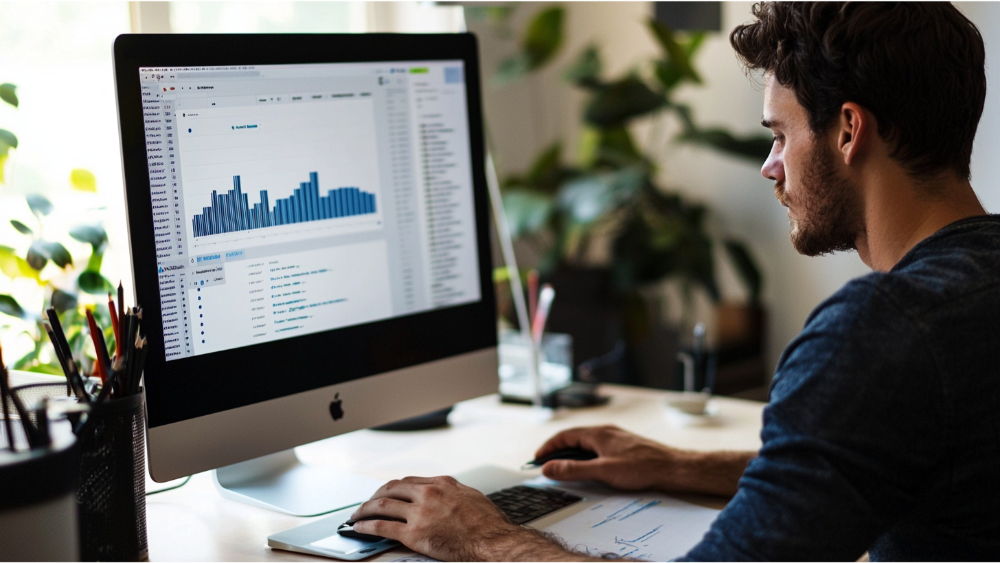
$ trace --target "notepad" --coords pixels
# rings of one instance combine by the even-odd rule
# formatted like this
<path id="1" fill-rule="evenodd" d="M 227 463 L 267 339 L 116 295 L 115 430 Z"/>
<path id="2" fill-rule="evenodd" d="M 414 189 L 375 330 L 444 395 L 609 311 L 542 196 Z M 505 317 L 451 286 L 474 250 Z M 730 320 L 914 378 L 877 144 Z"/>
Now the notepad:
<path id="1" fill-rule="evenodd" d="M 608 558 L 628 558 L 663 561 L 682 556 L 698 543 L 708 530 L 720 511 L 691 504 L 663 495 L 649 493 L 640 495 L 621 495 L 611 496 L 578 513 L 543 529 L 561 538 L 569 549 L 588 556 Z"/>

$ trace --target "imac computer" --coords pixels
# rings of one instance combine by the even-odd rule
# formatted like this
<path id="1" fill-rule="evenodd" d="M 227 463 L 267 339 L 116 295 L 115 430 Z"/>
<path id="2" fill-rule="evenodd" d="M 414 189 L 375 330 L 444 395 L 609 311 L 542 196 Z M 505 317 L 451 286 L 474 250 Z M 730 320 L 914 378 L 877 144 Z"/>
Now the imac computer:
<path id="1" fill-rule="evenodd" d="M 122 35 L 114 43 L 114 60 L 130 246 L 136 302 L 144 308 L 143 328 L 152 346 L 144 372 L 149 468 L 152 479 L 161 482 L 212 469 L 222 495 L 300 516 L 323 513 L 366 500 L 380 482 L 298 464 L 292 447 L 429 412 L 497 390 L 497 348 L 476 40 L 472 35 Z"/>

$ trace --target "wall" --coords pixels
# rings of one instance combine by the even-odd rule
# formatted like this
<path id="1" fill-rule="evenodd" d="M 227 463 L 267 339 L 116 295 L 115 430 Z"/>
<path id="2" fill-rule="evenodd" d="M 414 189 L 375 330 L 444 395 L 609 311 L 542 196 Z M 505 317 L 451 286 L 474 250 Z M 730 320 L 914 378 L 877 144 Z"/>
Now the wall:
<path id="1" fill-rule="evenodd" d="M 810 259 L 797 254 L 789 244 L 786 211 L 774 200 L 771 183 L 760 176 L 758 163 L 744 162 L 708 150 L 677 145 L 669 141 L 672 128 L 668 122 L 658 136 L 649 122 L 637 127 L 637 138 L 648 145 L 650 137 L 664 139 L 655 152 L 663 158 L 662 184 L 703 202 L 713 210 L 712 231 L 728 233 L 748 241 L 763 270 L 766 285 L 763 298 L 769 313 L 767 359 L 772 368 L 786 345 L 800 330 L 810 311 L 850 279 L 869 272 L 854 253 Z M 486 87 L 486 113 L 494 146 L 498 147 L 501 171 L 523 171 L 537 150 L 558 138 L 568 139 L 563 152 L 571 159 L 579 129 L 582 96 L 561 82 L 560 73 L 584 46 L 593 41 L 601 47 L 606 76 L 616 76 L 656 55 L 657 48 L 642 22 L 652 14 L 651 4 L 645 2 L 567 3 L 566 44 L 555 63 L 539 75 L 503 89 Z M 691 105 L 700 124 L 726 127 L 737 133 L 767 133 L 759 125 L 763 100 L 762 86 L 746 79 L 727 42 L 729 29 L 750 19 L 750 2 L 731 2 L 723 5 L 723 32 L 710 35 L 695 62 L 704 80 L 704 87 L 686 87 L 677 97 Z M 484 75 L 514 48 L 515 41 L 499 41 L 492 35 L 483 33 Z M 741 289 L 724 260 L 719 278 L 727 298 L 740 298 Z M 524 4 L 519 6 L 511 27 L 521 30 L 523 22 L 544 4 Z M 470 21 L 470 29 L 483 32 L 484 27 Z M 704 305 L 699 313 L 704 319 L 711 315 Z"/>

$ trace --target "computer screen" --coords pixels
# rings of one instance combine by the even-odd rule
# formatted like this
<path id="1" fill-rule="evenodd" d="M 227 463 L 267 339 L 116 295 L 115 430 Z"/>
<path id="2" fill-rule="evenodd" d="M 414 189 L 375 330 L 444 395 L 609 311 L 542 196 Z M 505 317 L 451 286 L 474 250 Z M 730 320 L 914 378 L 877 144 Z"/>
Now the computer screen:
<path id="1" fill-rule="evenodd" d="M 471 157 L 462 60 L 294 65 L 252 65 L 140 68 L 148 165 L 166 360 L 175 360 L 476 301 L 481 298 L 473 203 Z"/>
<path id="2" fill-rule="evenodd" d="M 316 34 L 282 35 L 140 35 L 122 35 L 115 41 L 115 72 L 135 299 L 144 308 L 143 327 L 151 346 L 144 373 L 150 473 L 161 481 L 254 458 L 327 437 L 420 414 L 497 390 L 496 330 L 476 42 L 472 35 Z"/>

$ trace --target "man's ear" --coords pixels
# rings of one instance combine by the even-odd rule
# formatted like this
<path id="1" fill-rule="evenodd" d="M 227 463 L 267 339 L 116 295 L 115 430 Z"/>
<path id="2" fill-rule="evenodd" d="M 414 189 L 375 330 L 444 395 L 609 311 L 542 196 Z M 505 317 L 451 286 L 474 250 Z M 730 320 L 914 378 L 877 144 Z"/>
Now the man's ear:
<path id="1" fill-rule="evenodd" d="M 847 102 L 842 105 L 837 126 L 836 149 L 841 154 L 844 163 L 849 165 L 855 162 L 872 142 L 871 136 L 875 130 L 874 123 L 874 117 L 871 113 L 866 111 L 859 105 L 853 102 Z"/>

